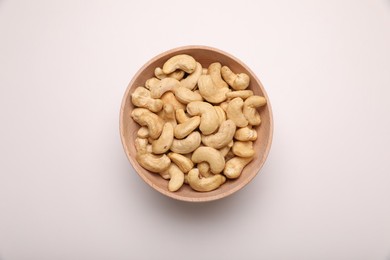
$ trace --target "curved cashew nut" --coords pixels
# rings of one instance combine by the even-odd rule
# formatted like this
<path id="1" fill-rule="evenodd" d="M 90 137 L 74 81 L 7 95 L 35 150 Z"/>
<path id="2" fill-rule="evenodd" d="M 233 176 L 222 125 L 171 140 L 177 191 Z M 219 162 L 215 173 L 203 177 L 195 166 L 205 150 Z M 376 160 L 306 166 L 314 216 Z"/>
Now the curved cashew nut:
<path id="1" fill-rule="evenodd" d="M 237 127 L 244 127 L 248 125 L 248 122 L 243 113 L 243 110 L 244 102 L 241 98 L 237 97 L 237 98 L 232 99 L 229 103 L 226 110 L 227 118 L 233 120 Z"/>
<path id="2" fill-rule="evenodd" d="M 205 135 L 207 135 L 213 133 L 218 127 L 218 116 L 216 111 L 212 105 L 206 102 L 198 101 L 193 101 L 195 102 L 190 102 L 187 106 L 187 111 L 190 115 L 194 116 L 199 115 L 201 116 L 201 120 L 199 128 L 201 132 Z"/>
<path id="3" fill-rule="evenodd" d="M 196 62 L 196 67 L 194 71 L 184 79 L 183 79 L 180 81 L 181 85 L 182 86 L 188 89 L 192 90 L 194 89 L 196 85 L 198 80 L 202 73 L 202 65 L 198 62 Z"/>
<path id="4" fill-rule="evenodd" d="M 153 77 L 151 78 L 147 80 L 146 80 L 145 84 L 145 88 L 147 88 L 149 90 L 156 87 L 160 85 L 160 82 L 161 80 L 157 78 Z"/>
<path id="5" fill-rule="evenodd" d="M 171 152 L 167 154 L 169 155 L 168 156 L 171 160 L 174 163 L 179 167 L 182 172 L 187 173 L 194 167 L 194 163 L 188 158 L 187 157 L 177 153 Z"/>
<path id="6" fill-rule="evenodd" d="M 149 153 L 153 153 L 153 149 L 151 144 L 148 144 L 146 148 L 146 152 Z"/>
<path id="7" fill-rule="evenodd" d="M 164 123 L 164 121 L 159 117 L 155 114 L 149 110 L 144 108 L 136 108 L 132 111 L 131 116 L 136 122 L 142 126 L 147 126 L 149 131 L 149 136 L 153 139 L 157 139 L 160 135 L 161 134 Z"/>
<path id="8" fill-rule="evenodd" d="M 168 103 L 169 104 L 164 104 L 163 109 L 163 110 L 158 113 L 158 116 L 166 122 L 171 123 L 173 127 L 176 127 L 177 124 L 176 119 L 176 115 L 175 110 L 173 105 Z"/>
<path id="9" fill-rule="evenodd" d="M 228 145 L 232 140 L 236 130 L 236 126 L 232 120 L 227 120 L 223 122 L 219 128 L 218 132 L 214 134 L 205 136 L 202 136 L 202 143 L 207 146 L 217 149 L 219 149 L 223 147 Z"/>
<path id="10" fill-rule="evenodd" d="M 164 104 L 169 104 L 173 105 L 175 111 L 176 110 L 180 108 L 183 109 L 185 108 L 185 105 L 181 103 L 176 99 L 175 95 L 171 92 L 167 92 L 163 94 L 160 99 L 162 100 Z"/>
<path id="11" fill-rule="evenodd" d="M 216 111 L 217 112 L 219 125 L 221 125 L 226 119 L 226 114 L 224 110 L 219 106 L 214 106 L 214 107 Z"/>
<path id="12" fill-rule="evenodd" d="M 226 100 L 226 93 L 230 91 L 231 90 L 227 87 L 219 87 L 215 84 L 210 75 L 201 75 L 198 80 L 198 88 L 200 93 L 204 99 L 211 103 L 220 103 Z"/>
<path id="13" fill-rule="evenodd" d="M 147 139 L 140 138 L 136 138 L 135 141 L 135 147 L 137 151 L 136 155 L 136 159 L 139 164 L 144 168 L 152 172 L 158 173 L 161 172 L 165 171 L 169 166 L 171 164 L 171 160 L 165 155 L 159 156 L 152 154 L 148 151 L 148 143 Z"/>
<path id="14" fill-rule="evenodd" d="M 160 98 L 164 93 L 168 91 L 172 91 L 175 87 L 179 87 L 180 86 L 180 82 L 177 80 L 173 78 L 165 78 L 160 81 L 160 84 L 156 85 L 150 86 L 151 96 L 153 98 Z"/>
<path id="15" fill-rule="evenodd" d="M 208 68 L 208 73 L 211 77 L 212 80 L 216 86 L 216 87 L 220 89 L 224 88 L 228 88 L 228 84 L 222 79 L 221 74 L 221 67 L 222 67 L 221 63 L 217 62 L 210 64 Z"/>
<path id="16" fill-rule="evenodd" d="M 204 192 L 211 191 L 216 189 L 222 185 L 226 180 L 225 176 L 224 176 L 220 174 L 215 175 L 205 178 L 199 178 L 199 170 L 195 168 L 188 173 L 188 182 L 191 188 L 197 191 Z"/>
<path id="17" fill-rule="evenodd" d="M 180 189 L 184 182 L 184 174 L 176 164 L 173 163 L 172 162 L 167 171 L 170 177 L 170 180 L 168 184 L 168 190 L 172 192 L 176 191 Z"/>
<path id="18" fill-rule="evenodd" d="M 237 91 L 233 91 L 226 93 L 226 96 L 228 99 L 232 99 L 238 97 L 242 98 L 244 100 L 248 98 L 249 97 L 254 95 L 252 90 L 239 90 Z"/>
<path id="19" fill-rule="evenodd" d="M 227 161 L 225 166 L 224 173 L 224 174 L 227 178 L 232 179 L 238 178 L 241 174 L 244 167 L 252 161 L 253 157 L 241 158 L 243 157 L 233 157 L 233 158 Z"/>
<path id="20" fill-rule="evenodd" d="M 191 159 L 194 163 L 207 162 L 210 166 L 210 171 L 215 174 L 222 172 L 225 166 L 225 160 L 221 153 L 217 150 L 211 147 L 198 147 L 193 153 Z"/>
<path id="21" fill-rule="evenodd" d="M 226 101 L 221 103 L 220 102 L 219 107 L 221 107 L 225 112 L 226 113 L 229 102 Z"/>
<path id="22" fill-rule="evenodd" d="M 190 134 L 184 139 L 174 139 L 170 149 L 173 152 L 181 154 L 185 154 L 193 152 L 196 148 L 198 148 L 201 142 L 201 136 L 199 132 L 195 131 Z"/>
<path id="23" fill-rule="evenodd" d="M 194 101 L 201 101 L 203 100 L 202 96 L 198 93 L 191 90 L 185 87 L 181 86 L 180 87 L 176 87 L 173 91 L 177 100 L 182 103 L 185 104 L 187 104 Z"/>
<path id="24" fill-rule="evenodd" d="M 244 127 L 237 130 L 234 136 L 235 139 L 239 141 L 255 141 L 257 138 L 257 131 L 254 129 L 248 127 Z"/>
<path id="25" fill-rule="evenodd" d="M 209 164 L 206 162 L 201 162 L 197 164 L 197 168 L 198 168 L 200 174 L 204 177 L 208 177 L 213 175 L 215 174 L 211 173 Z"/>
<path id="26" fill-rule="evenodd" d="M 138 137 L 135 140 L 135 146 L 137 153 L 147 153 L 147 149 L 148 141 L 146 138 L 142 138 Z"/>
<path id="27" fill-rule="evenodd" d="M 221 69 L 221 73 L 224 80 L 235 90 L 242 90 L 246 89 L 249 85 L 250 81 L 250 79 L 248 75 L 244 73 L 236 74 L 231 71 L 229 67 L 225 66 L 224 65 Z"/>
<path id="28" fill-rule="evenodd" d="M 251 96 L 245 100 L 243 108 L 243 113 L 245 117 L 248 121 L 250 125 L 260 125 L 261 121 L 260 115 L 259 114 L 256 109 L 258 107 L 264 106 L 266 104 L 266 100 L 264 97 L 260 96 Z"/>
<path id="29" fill-rule="evenodd" d="M 179 108 L 181 109 L 176 109 L 176 118 L 178 123 L 180 124 L 185 122 L 189 120 L 191 118 L 185 113 L 184 109 Z"/>
<path id="30" fill-rule="evenodd" d="M 182 70 L 188 73 L 192 73 L 195 70 L 196 66 L 196 61 L 192 56 L 185 54 L 180 54 L 175 56 L 174 56 L 167 60 L 164 64 L 162 69 L 164 74 L 169 74 L 173 72 L 178 69 Z"/>
<path id="31" fill-rule="evenodd" d="M 206 68 L 202 68 L 202 75 L 207 75 L 208 73 L 208 69 Z"/>
<path id="32" fill-rule="evenodd" d="M 174 133 L 174 129 L 171 123 L 165 123 L 161 134 L 160 137 L 152 142 L 152 150 L 154 154 L 162 154 L 169 150 L 173 142 Z"/>
<path id="33" fill-rule="evenodd" d="M 168 74 L 164 74 L 164 73 L 160 67 L 157 67 L 154 72 L 155 76 L 159 79 L 163 79 L 167 77 L 172 78 L 179 80 L 180 80 L 184 77 L 185 73 L 185 72 L 181 70 L 177 70 L 167 75 Z"/>
<path id="34" fill-rule="evenodd" d="M 181 139 L 185 137 L 195 130 L 199 125 L 200 123 L 200 116 L 194 116 L 187 121 L 183 123 L 177 125 L 174 130 L 174 134 L 175 138 Z"/>
<path id="35" fill-rule="evenodd" d="M 141 126 L 137 132 L 137 136 L 140 138 L 148 138 L 149 136 L 149 131 L 147 127 L 143 126 L 142 127 Z"/>
<path id="36" fill-rule="evenodd" d="M 255 152 L 253 148 L 253 142 L 249 141 L 241 142 L 243 141 L 235 141 L 233 147 L 232 146 L 232 151 L 236 156 L 243 157 L 254 157 L 252 156 L 256 153 Z"/>
<path id="37" fill-rule="evenodd" d="M 158 99 L 151 98 L 151 94 L 149 90 L 145 88 L 140 86 L 135 89 L 135 90 L 131 95 L 131 99 L 133 104 L 138 107 L 146 108 L 153 112 L 157 112 L 161 110 L 163 105 L 163 104 L 162 100 Z"/>
<path id="38" fill-rule="evenodd" d="M 137 153 L 136 155 L 136 159 L 139 164 L 145 169 L 155 173 L 159 173 L 165 171 L 170 166 L 171 162 L 171 161 L 165 154 L 161 156 L 159 156 L 149 153 Z"/>
<path id="39" fill-rule="evenodd" d="M 222 156 L 226 157 L 226 155 L 230 152 L 231 148 L 233 145 L 233 139 L 229 144 L 225 146 L 220 149 L 219 148 L 219 152 L 220 152 Z M 231 147 L 230 145 L 231 143 Z M 226 162 L 226 159 L 225 160 Z"/>

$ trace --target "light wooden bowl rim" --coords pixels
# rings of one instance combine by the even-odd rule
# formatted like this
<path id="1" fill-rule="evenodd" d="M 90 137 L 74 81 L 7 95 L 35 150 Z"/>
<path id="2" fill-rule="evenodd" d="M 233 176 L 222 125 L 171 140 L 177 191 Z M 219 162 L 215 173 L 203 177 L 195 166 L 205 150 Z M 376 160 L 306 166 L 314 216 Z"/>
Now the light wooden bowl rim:
<path id="1" fill-rule="evenodd" d="M 119 129 L 120 131 L 121 142 L 127 157 L 136 173 L 151 187 L 164 195 L 177 200 L 191 202 L 205 202 L 217 200 L 228 196 L 236 192 L 241 189 L 254 179 L 254 177 L 259 173 L 267 158 L 272 144 L 273 134 L 273 117 L 271 105 L 267 94 L 261 82 L 253 71 L 244 63 L 239 59 L 228 53 L 214 47 L 199 45 L 187 45 L 168 50 L 152 58 L 140 68 L 129 83 L 123 96 L 120 111 Z M 124 138 L 123 120 L 124 116 L 124 111 L 126 100 L 129 96 L 130 89 L 136 80 L 150 64 L 160 59 L 173 53 L 186 51 L 188 50 L 205 50 L 215 52 L 223 55 L 235 61 L 245 68 L 258 83 L 264 96 L 268 102 L 267 104 L 269 112 L 269 129 L 268 142 L 264 152 L 263 158 L 257 171 L 253 176 L 245 181 L 241 181 L 238 185 L 224 192 L 206 197 L 196 197 L 192 198 L 180 196 L 174 192 L 170 192 L 161 188 L 156 185 L 142 174 L 137 171 L 135 165 L 137 162 L 129 154 L 129 150 L 125 143 Z"/>

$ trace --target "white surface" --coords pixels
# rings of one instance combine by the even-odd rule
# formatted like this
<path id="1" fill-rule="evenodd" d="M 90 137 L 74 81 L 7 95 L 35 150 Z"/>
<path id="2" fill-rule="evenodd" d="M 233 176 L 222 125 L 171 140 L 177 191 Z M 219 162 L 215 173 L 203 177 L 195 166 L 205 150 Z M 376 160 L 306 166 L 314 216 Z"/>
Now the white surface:
<path id="1" fill-rule="evenodd" d="M 175 1 L 21 1 L 1 0 L 0 7 L 0 260 L 47 259 L 302 259 L 390 259 L 390 2 L 383 0 L 339 1 L 233 1 L 222 3 Z M 118 127 L 120 103 L 127 84 L 135 73 L 146 61 L 163 51 L 187 44 L 201 44 L 220 48 L 238 57 L 257 73 L 269 94 L 273 106 L 275 126 L 273 146 L 266 165 L 252 183 L 236 194 L 223 200 L 205 204 L 189 204 L 166 198 L 150 188 L 133 172 L 121 146 Z"/>

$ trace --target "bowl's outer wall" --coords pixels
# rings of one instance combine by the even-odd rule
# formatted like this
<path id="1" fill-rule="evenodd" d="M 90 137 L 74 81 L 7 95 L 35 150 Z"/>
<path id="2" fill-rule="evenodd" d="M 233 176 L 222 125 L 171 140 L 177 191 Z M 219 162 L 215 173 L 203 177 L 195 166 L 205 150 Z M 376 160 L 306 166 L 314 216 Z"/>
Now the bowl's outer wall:
<path id="1" fill-rule="evenodd" d="M 264 88 L 259 80 L 256 76 L 246 65 L 236 58 L 220 50 L 211 47 L 201 46 L 187 46 L 174 49 L 163 53 L 150 60 L 138 71 L 129 84 L 122 101 L 120 116 L 120 133 L 124 149 L 129 160 L 135 170 L 145 182 L 158 191 L 172 198 L 185 201 L 198 202 L 216 200 L 228 196 L 241 189 L 255 177 L 265 162 L 271 146 L 273 130 L 273 123 L 271 107 L 269 100 Z M 252 78 L 249 88 L 257 95 L 265 96 L 267 100 L 268 104 L 258 110 L 262 120 L 261 126 L 257 127 L 258 137 L 254 144 L 254 148 L 256 152 L 254 160 L 245 167 L 240 177 L 235 180 L 229 180 L 219 188 L 213 191 L 204 193 L 193 191 L 188 185 L 184 185 L 178 192 L 169 192 L 167 189 L 167 180 L 164 180 L 159 174 L 151 173 L 140 166 L 135 159 L 136 153 L 134 142 L 139 125 L 131 119 L 130 113 L 134 107 L 131 101 L 130 95 L 137 86 L 144 86 L 146 80 L 154 76 L 154 69 L 162 66 L 167 59 L 178 54 L 187 54 L 192 56 L 206 68 L 213 62 L 219 62 L 223 65 L 227 65 L 236 73 L 243 72 L 248 74 Z"/>

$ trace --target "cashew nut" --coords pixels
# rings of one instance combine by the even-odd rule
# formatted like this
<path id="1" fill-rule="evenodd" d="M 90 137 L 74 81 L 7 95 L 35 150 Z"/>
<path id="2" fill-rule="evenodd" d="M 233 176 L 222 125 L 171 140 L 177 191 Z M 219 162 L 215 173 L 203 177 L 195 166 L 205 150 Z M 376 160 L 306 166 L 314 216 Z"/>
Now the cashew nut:
<path id="1" fill-rule="evenodd" d="M 221 74 L 221 63 L 217 62 L 210 64 L 208 68 L 208 73 L 211 77 L 212 81 L 213 81 L 217 88 L 221 89 L 228 88 L 228 84 L 222 79 Z"/>
<path id="2" fill-rule="evenodd" d="M 172 78 L 179 80 L 180 80 L 184 77 L 185 73 L 185 72 L 181 70 L 177 70 L 167 75 L 168 74 L 164 74 L 164 73 L 160 67 L 157 67 L 154 72 L 155 76 L 160 80 L 167 77 Z"/>
<path id="3" fill-rule="evenodd" d="M 198 88 L 200 92 L 200 93 L 204 99 L 211 103 L 220 103 L 226 100 L 226 93 L 230 91 L 231 90 L 227 87 L 219 87 L 215 84 L 210 75 L 201 75 L 198 80 Z"/>
<path id="4" fill-rule="evenodd" d="M 224 122 L 226 119 L 226 114 L 224 110 L 219 106 L 214 106 L 214 107 L 216 111 L 217 112 L 219 125 L 223 124 L 221 123 Z"/>
<path id="5" fill-rule="evenodd" d="M 241 141 L 255 141 L 257 138 L 257 132 L 256 130 L 249 127 L 244 127 L 237 130 L 234 136 L 235 139 Z"/>
<path id="6" fill-rule="evenodd" d="M 142 127 L 141 126 L 137 132 L 137 136 L 141 138 L 148 138 L 149 136 L 149 131 L 147 127 L 143 126 Z"/>
<path id="7" fill-rule="evenodd" d="M 136 138 L 135 143 L 135 147 L 137 151 L 136 155 L 136 159 L 139 164 L 144 168 L 152 172 L 158 173 L 164 171 L 168 168 L 171 163 L 171 161 L 165 154 L 161 156 L 157 156 L 147 151 L 147 147 L 148 143 L 146 139 L 138 138 Z"/>
<path id="8" fill-rule="evenodd" d="M 185 137 L 195 130 L 199 125 L 201 120 L 200 116 L 194 116 L 187 121 L 183 123 L 177 125 L 174 130 L 174 134 L 175 138 L 181 139 Z"/>
<path id="9" fill-rule="evenodd" d="M 231 149 L 232 148 L 228 145 L 225 146 L 219 149 L 219 151 L 224 158 L 227 154 L 228 154 Z M 232 140 L 229 144 L 232 142 L 233 142 Z"/>
<path id="10" fill-rule="evenodd" d="M 246 89 L 249 85 L 250 81 L 250 77 L 246 74 L 244 73 L 236 74 L 231 71 L 229 67 L 225 66 L 224 65 L 221 69 L 221 73 L 224 80 L 235 90 L 242 90 Z"/>
<path id="11" fill-rule="evenodd" d="M 248 121 L 250 125 L 260 125 L 261 121 L 260 115 L 259 114 L 256 109 L 258 107 L 264 106 L 266 104 L 266 100 L 264 97 L 260 96 L 251 96 L 245 100 L 243 108 L 243 113 L 245 117 Z"/>
<path id="12" fill-rule="evenodd" d="M 198 93 L 191 90 L 185 87 L 179 86 L 180 87 L 176 87 L 173 91 L 177 100 L 182 103 L 185 104 L 187 104 L 194 101 L 201 101 L 203 100 L 202 96 Z"/>
<path id="13" fill-rule="evenodd" d="M 151 144 L 148 144 L 146 147 L 146 152 L 149 153 L 153 153 L 153 149 Z"/>
<path id="14" fill-rule="evenodd" d="M 196 85 L 198 80 L 202 73 L 202 65 L 198 62 L 197 61 L 195 71 L 193 72 L 185 78 L 180 81 L 181 85 L 182 86 L 188 89 L 192 90 L 194 89 Z"/>
<path id="15" fill-rule="evenodd" d="M 226 177 L 230 179 L 233 179 L 238 178 L 241 174 L 244 167 L 252 161 L 253 157 L 241 158 L 243 157 L 233 157 L 233 158 L 227 161 L 225 167 L 224 172 L 223 172 Z"/>
<path id="16" fill-rule="evenodd" d="M 179 108 L 181 109 L 176 109 L 176 118 L 178 123 L 180 124 L 185 122 L 189 120 L 191 118 L 185 113 L 184 109 Z"/>
<path id="17" fill-rule="evenodd" d="M 196 148 L 198 148 L 201 142 L 201 136 L 199 132 L 195 131 L 190 134 L 184 139 L 174 139 L 170 149 L 173 152 L 181 154 L 185 154 L 193 152 Z"/>
<path id="18" fill-rule="evenodd" d="M 253 142 L 249 141 L 241 142 L 243 141 L 235 141 L 233 147 L 232 146 L 232 151 L 236 156 L 243 157 L 253 157 L 253 156 L 255 152 L 253 148 Z"/>
<path id="19" fill-rule="evenodd" d="M 220 103 L 219 107 L 221 107 L 225 112 L 226 113 L 229 102 L 227 101 Z"/>
<path id="20" fill-rule="evenodd" d="M 197 164 L 197 168 L 198 168 L 200 174 L 204 177 L 208 177 L 215 174 L 211 173 L 209 164 L 206 162 L 201 162 Z"/>
<path id="21" fill-rule="evenodd" d="M 135 147 L 137 152 L 140 153 L 146 153 L 147 151 L 148 140 L 144 138 L 137 137 L 135 140 Z"/>
<path id="22" fill-rule="evenodd" d="M 191 188 L 197 191 L 204 192 L 211 191 L 216 189 L 222 185 L 226 180 L 225 176 L 218 174 L 205 178 L 199 178 L 199 171 L 197 168 L 193 168 L 188 174 L 188 182 Z"/>
<path id="23" fill-rule="evenodd" d="M 192 73 L 195 70 L 196 66 L 196 61 L 192 56 L 185 54 L 181 54 L 174 56 L 167 60 L 164 64 L 162 69 L 164 74 L 169 74 L 178 69 L 182 70 L 188 73 Z"/>
<path id="24" fill-rule="evenodd" d="M 201 116 L 201 120 L 199 128 L 201 132 L 205 135 L 207 135 L 213 133 L 218 127 L 218 116 L 216 111 L 212 105 L 206 102 L 198 101 L 193 101 L 195 102 L 190 102 L 187 106 L 187 111 L 190 115 L 194 116 L 199 115 Z"/>
<path id="25" fill-rule="evenodd" d="M 170 166 L 171 162 L 171 160 L 164 153 L 162 156 L 158 156 L 151 153 L 137 153 L 136 155 L 136 159 L 139 164 L 144 168 L 152 172 L 157 173 L 164 171 Z"/>
<path id="26" fill-rule="evenodd" d="M 157 139 L 160 135 L 161 134 L 164 123 L 164 121 L 159 117 L 155 114 L 149 110 L 144 108 L 136 108 L 132 111 L 131 116 L 136 122 L 142 126 L 147 126 L 149 131 L 149 136 L 154 139 Z"/>
<path id="27" fill-rule="evenodd" d="M 149 90 L 145 88 L 140 86 L 135 89 L 135 90 L 131 95 L 131 99 L 133 104 L 138 107 L 146 108 L 153 112 L 157 112 L 161 110 L 163 105 L 163 102 L 159 99 L 157 99 L 151 98 L 151 94 Z"/>
<path id="28" fill-rule="evenodd" d="M 236 126 L 232 120 L 227 120 L 223 122 L 219 128 L 218 132 L 214 134 L 205 136 L 202 136 L 202 143 L 207 146 L 217 149 L 219 149 L 223 147 L 228 145 L 232 140 L 236 130 Z"/>
<path id="29" fill-rule="evenodd" d="M 180 189 L 184 182 L 184 174 L 176 164 L 172 163 L 171 163 L 167 171 L 170 177 L 170 180 L 168 184 L 168 190 L 172 192 L 176 191 L 179 189 Z"/>
<path id="30" fill-rule="evenodd" d="M 227 118 L 233 120 L 237 127 L 244 127 L 248 125 L 248 122 L 243 113 L 243 109 L 244 101 L 239 97 L 232 99 L 229 103 L 226 110 Z"/>
<path id="31" fill-rule="evenodd" d="M 173 139 L 174 133 L 174 129 L 171 123 L 165 123 L 161 134 L 160 137 L 152 142 L 152 150 L 154 154 L 162 154 L 169 150 L 172 144 L 174 137 Z"/>
<path id="32" fill-rule="evenodd" d="M 176 110 L 180 108 L 183 109 L 185 108 L 185 105 L 181 103 L 176 99 L 175 95 L 171 92 L 167 92 L 163 94 L 160 99 L 165 103 L 163 104 L 169 104 L 173 105 L 175 111 Z"/>
<path id="33" fill-rule="evenodd" d="M 160 84 L 156 85 L 150 86 L 151 96 L 153 98 L 160 98 L 164 93 L 168 91 L 172 91 L 175 87 L 179 87 L 180 86 L 180 82 L 177 80 L 173 78 L 165 78 L 160 81 Z"/>
<path id="34" fill-rule="evenodd" d="M 160 79 L 154 77 L 152 78 L 151 78 L 147 80 L 146 80 L 145 84 L 145 88 L 147 88 L 149 90 L 156 87 L 160 85 Z"/>
<path id="35" fill-rule="evenodd" d="M 207 75 L 208 71 L 208 69 L 207 68 L 203 68 L 202 71 L 202 75 Z"/>
<path id="36" fill-rule="evenodd" d="M 174 163 L 179 167 L 182 172 L 187 173 L 194 167 L 194 163 L 192 162 L 190 158 L 188 158 L 185 156 L 177 153 L 171 152 L 167 154 L 169 155 L 168 156 L 171 160 Z"/>
<path id="37" fill-rule="evenodd" d="M 170 179 L 170 176 L 168 172 L 169 166 L 168 169 L 165 170 L 161 172 L 159 172 L 160 175 L 163 179 L 168 180 Z"/>
<path id="38" fill-rule="evenodd" d="M 194 163 L 207 162 L 210 166 L 210 171 L 215 174 L 217 174 L 223 171 L 225 164 L 225 160 L 224 158 L 219 151 L 211 147 L 198 147 L 193 153 L 191 159 Z"/>
<path id="39" fill-rule="evenodd" d="M 166 103 L 168 104 L 164 104 L 163 109 L 163 110 L 158 113 L 158 116 L 166 122 L 167 122 L 171 123 L 173 127 L 176 127 L 177 123 L 176 121 L 176 117 L 174 108 L 172 104 Z"/>
<path id="40" fill-rule="evenodd" d="M 237 91 L 233 91 L 226 93 L 226 97 L 229 99 L 232 99 L 238 97 L 242 98 L 244 100 L 251 96 L 253 96 L 253 91 L 251 90 L 239 90 Z"/>

